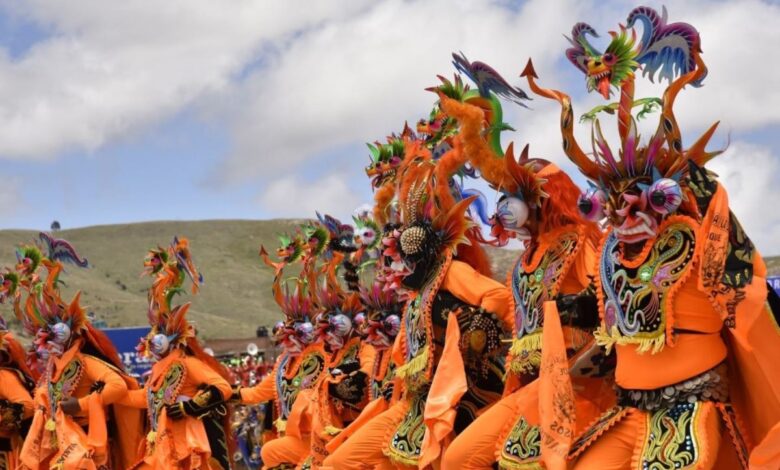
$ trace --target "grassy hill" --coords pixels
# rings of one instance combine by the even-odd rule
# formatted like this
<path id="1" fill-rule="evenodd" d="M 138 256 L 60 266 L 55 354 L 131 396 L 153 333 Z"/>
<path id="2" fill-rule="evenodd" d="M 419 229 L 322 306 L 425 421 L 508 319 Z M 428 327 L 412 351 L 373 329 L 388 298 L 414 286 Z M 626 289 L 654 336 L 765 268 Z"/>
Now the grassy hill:
<path id="1" fill-rule="evenodd" d="M 280 316 L 270 293 L 272 274 L 261 262 L 258 255 L 259 246 L 264 243 L 270 250 L 276 247 L 276 235 L 290 230 L 303 221 L 297 220 L 243 221 L 234 220 L 189 221 L 172 221 L 103 226 L 61 231 L 57 236 L 69 240 L 92 265 L 90 269 L 67 267 L 62 279 L 67 283 L 66 294 L 70 295 L 78 289 L 82 290 L 82 305 L 112 326 L 144 325 L 146 321 L 146 290 L 150 283 L 148 278 L 139 278 L 143 258 L 148 249 L 158 245 L 167 246 L 175 234 L 190 238 L 194 259 L 204 276 L 205 282 L 200 294 L 192 298 L 193 304 L 190 314 L 204 338 L 253 336 L 257 325 L 272 325 Z M 15 262 L 14 250 L 17 245 L 37 239 L 37 231 L 1 230 L 0 235 L 0 267 Z M 501 282 L 518 252 L 509 250 L 490 249 L 496 276 Z M 770 272 L 780 273 L 780 258 L 769 258 Z M 8 306 L 0 306 L 0 310 L 8 320 L 13 316 Z"/>

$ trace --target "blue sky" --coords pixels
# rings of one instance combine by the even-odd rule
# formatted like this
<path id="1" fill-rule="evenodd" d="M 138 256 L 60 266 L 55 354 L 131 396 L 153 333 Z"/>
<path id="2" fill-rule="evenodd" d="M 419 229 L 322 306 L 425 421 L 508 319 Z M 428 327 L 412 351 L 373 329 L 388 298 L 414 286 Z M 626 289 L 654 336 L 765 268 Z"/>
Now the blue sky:
<path id="1" fill-rule="evenodd" d="M 514 82 L 528 57 L 533 57 L 543 84 L 568 91 L 581 112 L 600 101 L 586 94 L 581 76 L 564 58 L 565 35 L 576 21 L 586 21 L 603 33 L 616 26 L 636 3 L 621 1 L 599 2 L 569 0 L 513 2 L 477 1 L 348 1 L 287 3 L 237 0 L 227 10 L 221 2 L 202 0 L 140 1 L 118 5 L 98 0 L 71 2 L 0 0 L 0 228 L 45 228 L 56 218 L 66 227 L 166 219 L 262 218 L 311 216 L 315 209 L 345 216 L 372 198 L 362 170 L 367 160 L 364 142 L 381 138 L 428 113 L 434 97 L 422 89 L 436 83 L 435 74 L 452 75 L 448 52 L 462 50 L 471 58 L 490 63 Z M 679 99 L 679 115 L 688 139 L 694 139 L 712 120 L 724 120 L 717 143 L 731 142 L 728 152 L 713 163 L 730 192 L 733 206 L 764 253 L 780 253 L 771 241 L 780 239 L 780 216 L 761 202 L 780 199 L 780 128 L 780 92 L 772 84 L 780 82 L 778 54 L 780 5 L 758 0 L 735 2 L 696 0 L 670 5 L 670 21 L 688 21 L 700 29 L 710 74 L 705 87 Z M 556 106 L 537 98 L 530 113 L 507 105 L 507 121 L 518 130 L 507 138 L 531 144 L 532 152 L 572 169 L 560 154 Z"/>

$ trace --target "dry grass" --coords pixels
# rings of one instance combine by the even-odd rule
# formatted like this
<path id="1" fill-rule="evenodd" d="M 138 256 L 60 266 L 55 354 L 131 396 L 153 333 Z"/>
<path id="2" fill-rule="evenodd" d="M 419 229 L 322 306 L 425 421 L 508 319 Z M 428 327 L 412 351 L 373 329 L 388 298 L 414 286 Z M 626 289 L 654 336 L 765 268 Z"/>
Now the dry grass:
<path id="1" fill-rule="evenodd" d="M 67 284 L 66 292 L 70 295 L 77 289 L 82 290 L 82 304 L 112 326 L 128 326 L 145 324 L 146 289 L 150 279 L 138 277 L 142 267 L 142 260 L 148 249 L 160 244 L 166 246 L 176 234 L 190 239 L 194 260 L 206 279 L 200 295 L 194 297 L 190 318 L 196 322 L 204 338 L 252 336 L 257 325 L 270 325 L 278 319 L 278 311 L 270 293 L 272 274 L 258 258 L 259 245 L 264 244 L 271 250 L 277 246 L 276 235 L 300 224 L 301 220 L 242 221 L 233 220 L 190 221 L 151 222 L 122 225 L 99 226 L 58 232 L 58 236 L 72 242 L 81 254 L 89 259 L 93 267 L 85 270 L 70 266 L 62 277 Z M 33 231 L 3 230 L 0 234 L 0 267 L 14 261 L 14 248 L 21 243 L 33 240 L 38 235 Z M 503 282 L 507 271 L 518 254 L 514 250 L 489 249 L 496 278 Z M 780 274 L 780 257 L 766 259 L 771 273 Z M 7 318 L 12 316 L 7 305 L 1 311 Z"/>

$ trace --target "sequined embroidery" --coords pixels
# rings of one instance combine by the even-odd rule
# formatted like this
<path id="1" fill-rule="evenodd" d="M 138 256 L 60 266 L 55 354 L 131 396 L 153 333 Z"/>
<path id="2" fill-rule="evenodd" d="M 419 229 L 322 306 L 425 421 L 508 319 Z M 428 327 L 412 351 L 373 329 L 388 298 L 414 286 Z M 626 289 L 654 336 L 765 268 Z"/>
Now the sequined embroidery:
<path id="1" fill-rule="evenodd" d="M 52 419 L 56 414 L 57 407 L 60 401 L 64 399 L 70 398 L 80 383 L 84 370 L 81 360 L 77 359 L 72 359 L 65 367 L 60 376 L 56 381 L 49 379 L 48 384 L 48 393 L 51 410 L 50 419 Z"/>
<path id="2" fill-rule="evenodd" d="M 505 469 L 526 469 L 543 468 L 537 463 L 541 454 L 541 436 L 539 427 L 531 424 L 526 421 L 524 417 L 520 417 L 508 435 L 502 447 L 500 454 L 498 463 L 500 468 Z"/>
<path id="3" fill-rule="evenodd" d="M 541 333 L 543 326 L 543 303 L 556 298 L 561 282 L 572 263 L 573 257 L 581 246 L 578 232 L 572 231 L 557 236 L 554 242 L 541 254 L 534 254 L 530 250 L 518 259 L 512 272 L 511 284 L 515 305 L 515 334 L 509 357 L 510 361 L 509 368 L 514 373 L 532 373 L 538 369 L 541 358 Z"/>
<path id="4" fill-rule="evenodd" d="M 157 431 L 158 422 L 160 414 L 164 406 L 175 403 L 186 377 L 186 367 L 180 362 L 174 362 L 166 369 L 162 382 L 155 392 L 150 385 L 147 389 L 147 397 L 148 411 L 151 429 L 153 434 Z M 154 443 L 154 434 L 151 435 L 150 441 Z"/>
<path id="5" fill-rule="evenodd" d="M 404 342 L 405 350 L 405 363 L 396 369 L 396 375 L 405 380 L 408 390 L 418 390 L 426 386 L 432 378 L 433 370 L 434 345 L 433 340 L 433 321 L 431 317 L 431 311 L 433 302 L 446 274 L 452 259 L 452 254 L 448 252 L 433 270 L 433 277 L 406 307 L 402 320 L 405 330 Z"/>
<path id="6" fill-rule="evenodd" d="M 639 352 L 659 352 L 665 344 L 673 292 L 679 281 L 685 278 L 693 264 L 696 243 L 694 230 L 686 218 L 674 217 L 668 220 L 643 258 L 626 262 L 621 259 L 620 245 L 614 231 L 607 236 L 602 250 L 598 283 L 600 287 L 599 300 L 604 324 L 595 333 L 596 341 L 609 349 L 616 344 L 637 344 Z"/>
<path id="7" fill-rule="evenodd" d="M 390 350 L 378 351 L 373 368 L 370 391 L 370 400 L 374 400 L 385 395 L 382 393 L 392 380 L 394 374 L 395 364 L 390 359 Z"/>
<path id="8" fill-rule="evenodd" d="M 410 400 L 410 407 L 403 419 L 395 431 L 390 440 L 389 446 L 385 453 L 390 459 L 401 464 L 416 466 L 421 454 L 423 439 L 425 432 L 425 428 L 423 418 L 426 394 L 415 394 Z"/>
<path id="9" fill-rule="evenodd" d="M 522 256 L 516 264 L 512 276 L 512 288 L 515 300 L 515 335 L 518 339 L 535 332 L 542 328 L 543 324 L 542 308 L 545 301 L 554 299 L 557 293 L 561 276 L 564 272 L 565 262 L 573 253 L 578 246 L 579 233 L 571 232 L 560 236 L 554 245 L 548 248 L 537 264 L 529 264 L 529 260 L 527 255 Z"/>
<path id="10" fill-rule="evenodd" d="M 296 370 L 288 371 L 286 369 L 291 358 L 287 355 L 282 359 L 276 372 L 277 402 L 279 419 L 286 421 L 300 390 L 311 388 L 317 381 L 325 367 L 325 357 L 321 352 L 315 349 L 308 352 L 304 351 L 303 356 Z"/>
<path id="11" fill-rule="evenodd" d="M 681 469 L 688 468 L 696 464 L 700 456 L 700 440 L 696 433 L 696 425 L 702 404 L 698 402 L 679 404 L 670 409 L 661 410 L 647 415 L 647 429 L 641 453 L 640 465 L 642 469 L 659 470 L 668 468 Z"/>

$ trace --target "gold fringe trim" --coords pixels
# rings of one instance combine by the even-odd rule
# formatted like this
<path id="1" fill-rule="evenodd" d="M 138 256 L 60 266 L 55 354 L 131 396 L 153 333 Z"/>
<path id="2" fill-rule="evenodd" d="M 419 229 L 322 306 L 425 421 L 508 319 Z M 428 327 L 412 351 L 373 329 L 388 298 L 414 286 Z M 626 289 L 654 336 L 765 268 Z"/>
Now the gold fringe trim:
<path id="1" fill-rule="evenodd" d="M 542 470 L 545 468 L 536 462 L 520 463 L 515 462 L 508 459 L 501 458 L 497 463 L 500 469 L 515 470 Z"/>
<path id="2" fill-rule="evenodd" d="M 56 430 L 56 424 L 54 420 L 52 419 L 48 419 L 45 424 L 45 430 L 52 432 Z"/>
<path id="3" fill-rule="evenodd" d="M 509 353 L 514 356 L 520 356 L 527 351 L 536 350 L 541 350 L 543 343 L 542 337 L 543 337 L 541 330 L 524 336 L 521 338 L 514 338 Z"/>
<path id="4" fill-rule="evenodd" d="M 404 465 L 416 467 L 419 462 L 419 457 L 410 457 L 395 450 L 395 449 L 391 447 L 386 449 L 384 453 L 392 462 Z"/>
<path id="5" fill-rule="evenodd" d="M 616 345 L 636 345 L 638 353 L 650 352 L 651 354 L 655 354 L 661 351 L 664 347 L 666 343 L 666 338 L 663 332 L 657 333 L 655 337 L 649 338 L 640 338 L 629 336 L 622 336 L 617 327 L 613 326 L 609 332 L 602 326 L 593 332 L 597 345 L 605 347 L 607 354 L 611 353 L 612 348 Z"/>
<path id="6" fill-rule="evenodd" d="M 404 379 L 411 377 L 425 370 L 428 364 L 429 354 L 430 354 L 429 345 L 426 344 L 420 352 L 415 357 L 396 369 L 395 373 L 397 377 Z"/>
<path id="7" fill-rule="evenodd" d="M 541 352 L 543 344 L 543 336 L 541 330 L 528 335 L 513 339 L 509 352 L 510 358 L 509 370 L 514 374 L 532 373 L 538 370 L 541 365 Z"/>
<path id="8" fill-rule="evenodd" d="M 281 433 L 285 433 L 286 431 L 286 427 L 287 421 L 283 419 L 279 418 L 274 422 L 277 432 Z"/>

